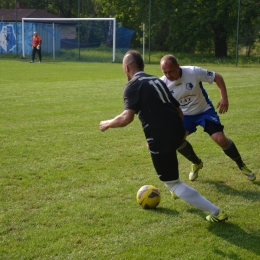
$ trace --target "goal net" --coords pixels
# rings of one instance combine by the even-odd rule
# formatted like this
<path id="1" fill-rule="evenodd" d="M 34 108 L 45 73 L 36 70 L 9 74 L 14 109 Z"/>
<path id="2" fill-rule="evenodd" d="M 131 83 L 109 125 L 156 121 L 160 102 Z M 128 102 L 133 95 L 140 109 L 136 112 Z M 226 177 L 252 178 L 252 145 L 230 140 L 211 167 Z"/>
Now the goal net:
<path id="1" fill-rule="evenodd" d="M 22 56 L 25 58 L 32 55 L 31 44 L 33 32 L 37 31 L 42 40 L 41 51 L 44 60 L 88 61 L 107 62 L 112 62 L 121 61 L 124 53 L 130 48 L 131 41 L 134 31 L 121 26 L 117 23 L 115 18 L 41 18 L 22 18 Z"/>

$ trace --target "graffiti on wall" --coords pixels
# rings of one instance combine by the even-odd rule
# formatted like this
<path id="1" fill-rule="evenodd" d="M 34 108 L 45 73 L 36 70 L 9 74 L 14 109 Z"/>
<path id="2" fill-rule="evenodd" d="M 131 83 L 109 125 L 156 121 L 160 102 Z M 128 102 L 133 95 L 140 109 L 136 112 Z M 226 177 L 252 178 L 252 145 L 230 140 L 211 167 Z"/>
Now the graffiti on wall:
<path id="1" fill-rule="evenodd" d="M 8 24 L 8 25 L 3 26 L 0 32 L 0 48 L 2 48 L 4 52 L 8 53 L 14 50 L 16 46 L 16 38 L 14 29 L 12 24 Z"/>

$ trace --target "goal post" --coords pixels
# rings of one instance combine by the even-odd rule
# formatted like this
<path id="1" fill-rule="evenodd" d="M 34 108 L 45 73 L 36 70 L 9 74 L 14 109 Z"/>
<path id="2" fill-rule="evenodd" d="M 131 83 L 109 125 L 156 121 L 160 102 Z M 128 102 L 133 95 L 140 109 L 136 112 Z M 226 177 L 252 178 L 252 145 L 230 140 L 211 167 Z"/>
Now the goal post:
<path id="1" fill-rule="evenodd" d="M 55 40 L 55 26 L 53 26 L 57 23 L 73 23 L 75 24 L 80 22 L 81 21 L 110 21 L 113 23 L 112 28 L 113 33 L 112 34 L 112 62 L 115 62 L 116 56 L 116 18 L 22 18 L 22 55 L 24 59 L 26 55 L 25 46 L 25 22 L 44 23 L 48 23 L 50 26 L 50 34 L 52 38 L 53 39 L 48 41 L 52 42 L 52 55 L 54 60 L 55 58 L 55 45 L 56 47 Z"/>

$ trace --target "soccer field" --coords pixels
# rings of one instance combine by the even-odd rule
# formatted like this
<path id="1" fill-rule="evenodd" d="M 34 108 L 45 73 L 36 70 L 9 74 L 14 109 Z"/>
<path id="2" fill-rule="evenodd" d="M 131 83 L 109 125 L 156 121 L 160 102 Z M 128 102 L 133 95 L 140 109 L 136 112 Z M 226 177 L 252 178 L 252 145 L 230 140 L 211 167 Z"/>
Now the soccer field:
<path id="1" fill-rule="evenodd" d="M 229 216 L 227 223 L 210 223 L 205 220 L 207 213 L 192 207 L 180 200 L 173 200 L 169 192 L 158 179 L 146 148 L 145 139 L 138 119 L 125 128 L 110 129 L 102 134 L 99 129 L 99 121 L 114 117 L 123 111 L 122 91 L 127 81 L 120 63 L 47 62 L 30 64 L 22 61 L 0 59 L 0 194 L 0 259 L 7 260 L 25 259 L 50 260 L 135 259 L 179 259 L 183 260 L 190 259 L 260 259 L 260 150 L 260 67 L 237 67 L 208 64 L 202 66 L 222 74 L 227 86 L 230 105 L 228 113 L 220 116 L 226 135 L 234 141 L 246 164 L 255 171 L 257 179 L 253 182 L 247 180 L 235 165 L 207 135 L 200 129 L 188 138 L 197 153 L 204 161 L 204 167 L 200 172 L 199 178 L 194 182 L 187 180 L 191 163 L 179 155 L 180 172 L 181 180 L 198 190 L 204 196 L 223 209 Z M 137 204 L 135 196 L 139 188 L 149 183 L 160 189 L 162 199 L 156 210 L 144 210 Z M 214 105 L 219 101 L 219 92 L 215 84 L 204 84 Z M 146 65 L 146 72 L 161 77 L 160 65 Z"/>

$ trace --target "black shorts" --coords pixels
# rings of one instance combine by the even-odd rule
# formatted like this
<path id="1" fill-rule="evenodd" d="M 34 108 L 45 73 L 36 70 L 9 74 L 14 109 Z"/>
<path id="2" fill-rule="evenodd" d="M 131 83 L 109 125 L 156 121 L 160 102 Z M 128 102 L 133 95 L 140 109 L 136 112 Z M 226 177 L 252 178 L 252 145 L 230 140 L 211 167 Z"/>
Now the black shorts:
<path id="1" fill-rule="evenodd" d="M 167 181 L 173 181 L 179 179 L 179 175 L 178 162 L 176 151 L 171 151 L 171 152 L 155 154 L 151 154 L 152 161 L 158 176 L 160 180 L 164 182 Z"/>
<path id="2" fill-rule="evenodd" d="M 206 120 L 206 123 L 204 131 L 208 133 L 209 135 L 210 136 L 218 132 L 223 132 L 224 127 L 223 125 L 214 123 L 210 121 Z"/>

